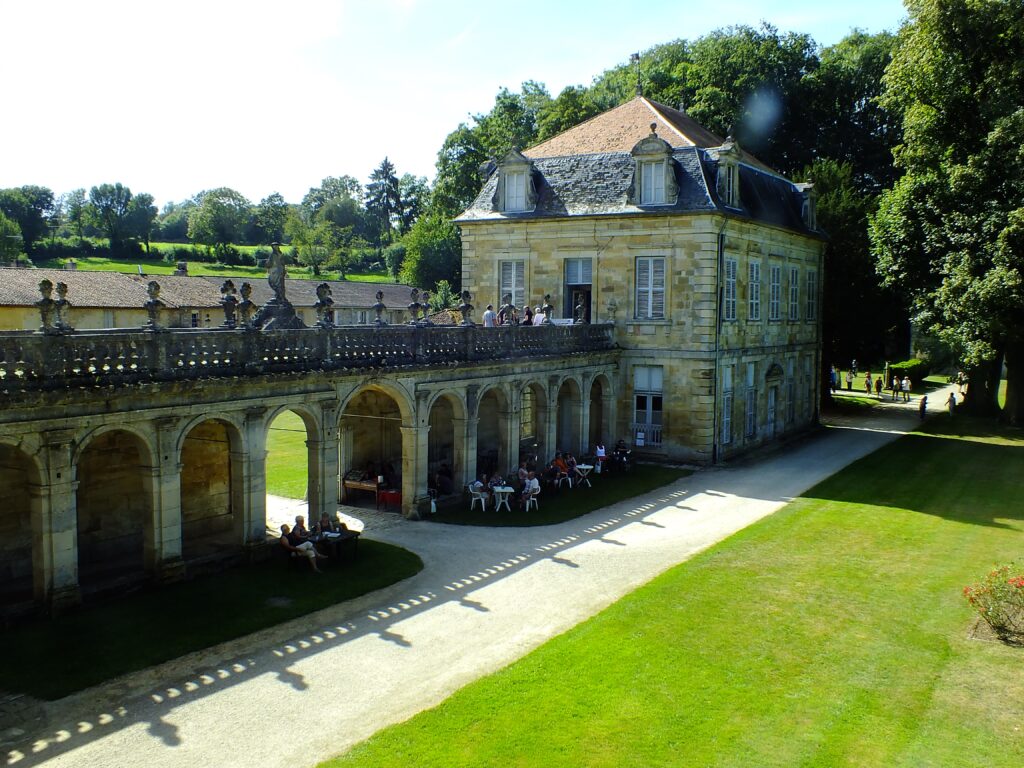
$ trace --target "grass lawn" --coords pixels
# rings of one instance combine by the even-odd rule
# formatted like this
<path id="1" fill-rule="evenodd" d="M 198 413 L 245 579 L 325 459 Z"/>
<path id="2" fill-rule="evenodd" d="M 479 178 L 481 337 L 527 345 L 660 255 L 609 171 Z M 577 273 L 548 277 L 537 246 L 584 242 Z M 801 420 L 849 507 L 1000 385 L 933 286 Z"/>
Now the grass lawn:
<path id="1" fill-rule="evenodd" d="M 642 494 L 691 474 L 690 470 L 641 464 L 627 474 L 605 475 L 591 475 L 592 488 L 564 489 L 555 494 L 545 488 L 539 498 L 539 508 L 526 513 L 514 509 L 511 513 L 504 510 L 497 514 L 490 506 L 486 512 L 480 512 L 479 505 L 470 512 L 468 498 L 456 508 L 449 510 L 442 510 L 429 519 L 438 522 L 460 525 L 473 525 L 495 527 L 517 527 L 551 525 L 579 517 L 596 509 Z"/>
<path id="2" fill-rule="evenodd" d="M 307 472 L 308 450 L 305 444 L 307 433 L 303 422 L 299 416 L 291 411 L 286 411 L 277 417 L 271 424 L 267 438 L 266 487 L 269 494 L 296 499 L 304 499 L 306 495 L 308 476 Z"/>
<path id="3" fill-rule="evenodd" d="M 0 632 L 0 655 L 8 661 L 0 666 L 0 690 L 25 693 L 49 701 L 106 680 L 202 649 L 367 593 L 412 576 L 423 568 L 421 559 L 407 550 L 368 539 L 359 543 L 357 561 L 344 567 L 328 566 L 322 575 L 275 560 L 152 590 L 86 608 L 56 619 L 27 624 Z"/>
<path id="4" fill-rule="evenodd" d="M 1024 475 L 1024 441 L 1019 432 L 993 432 L 992 425 L 941 416 L 929 423 L 929 434 L 912 434 L 852 465 L 770 517 L 667 572 L 598 615 L 502 671 L 466 687 L 438 707 L 391 728 L 329 764 L 333 766 L 643 766 L 758 766 L 905 766 L 1024 766 L 1024 650 L 971 638 L 974 617 L 961 588 L 979 579 L 992 565 L 1021 557 L 1024 525 L 1019 479 Z"/>

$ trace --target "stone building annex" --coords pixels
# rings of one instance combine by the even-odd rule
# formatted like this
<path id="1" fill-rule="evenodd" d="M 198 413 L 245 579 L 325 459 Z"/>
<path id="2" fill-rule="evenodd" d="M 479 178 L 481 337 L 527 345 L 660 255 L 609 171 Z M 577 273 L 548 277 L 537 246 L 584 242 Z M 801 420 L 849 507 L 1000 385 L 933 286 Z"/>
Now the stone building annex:
<path id="1" fill-rule="evenodd" d="M 785 180 L 730 141 L 715 137 L 679 111 L 639 97 L 524 152 L 511 152 L 487 169 L 478 199 L 457 219 L 463 235 L 463 325 L 431 324 L 414 296 L 400 325 L 380 293 L 363 326 L 334 322 L 330 287 L 317 293 L 317 322 L 309 327 L 296 316 L 280 272 L 261 306 L 246 292 L 222 291 L 223 325 L 211 328 L 167 328 L 159 288 L 150 287 L 138 328 L 74 330 L 74 294 L 45 286 L 37 307 L 41 331 L 0 331 L 0 599 L 6 607 L 52 607 L 142 579 L 174 580 L 225 558 L 256 557 L 266 544 L 266 432 L 277 414 L 293 410 L 306 426 L 310 516 L 335 509 L 349 472 L 392 464 L 401 478 L 402 513 L 413 517 L 426 499 L 429 472 L 447 462 L 459 486 L 484 466 L 510 470 L 525 450 L 547 458 L 557 449 L 587 453 L 596 442 L 623 438 L 650 459 L 711 463 L 815 423 L 820 345 L 819 301 L 823 239 L 815 226 L 813 189 Z M 475 327 L 470 319 L 486 305 L 542 306 L 547 322 L 539 326 Z"/>

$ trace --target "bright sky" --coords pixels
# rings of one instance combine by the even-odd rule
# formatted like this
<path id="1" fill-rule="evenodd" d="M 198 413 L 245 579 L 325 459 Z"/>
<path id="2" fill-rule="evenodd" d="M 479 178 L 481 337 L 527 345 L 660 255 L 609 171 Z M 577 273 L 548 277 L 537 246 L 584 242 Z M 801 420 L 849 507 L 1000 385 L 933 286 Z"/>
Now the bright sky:
<path id="1" fill-rule="evenodd" d="M 516 90 L 525 79 L 543 82 L 554 96 L 567 85 L 586 84 L 636 51 L 678 38 L 693 39 L 723 25 L 771 23 L 783 31 L 806 32 L 822 45 L 834 44 L 853 28 L 895 31 L 905 14 L 900 0 L 861 0 L 855 3 L 814 0 L 734 0 L 722 6 L 679 0 L 644 0 L 632 6 L 619 0 L 525 0 L 504 4 L 456 0 L 291 0 L 239 2 L 180 0 L 170 3 L 104 0 L 7 1 L 0 4 L 0 72 L 4 73 L 0 90 L 0 188 L 30 184 L 46 185 L 58 193 L 118 180 L 137 192 L 153 193 L 159 205 L 220 185 L 235 188 L 255 202 L 276 190 L 295 203 L 325 176 L 349 174 L 363 182 L 386 155 L 399 171 L 433 179 L 436 155 L 446 135 L 473 113 L 488 112 L 500 86 Z"/>

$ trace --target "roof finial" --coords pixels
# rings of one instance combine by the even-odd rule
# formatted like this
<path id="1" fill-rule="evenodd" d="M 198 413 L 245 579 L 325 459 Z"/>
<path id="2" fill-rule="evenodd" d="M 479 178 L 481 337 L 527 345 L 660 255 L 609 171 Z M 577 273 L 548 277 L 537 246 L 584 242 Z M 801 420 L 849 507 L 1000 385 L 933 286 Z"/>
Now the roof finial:
<path id="1" fill-rule="evenodd" d="M 656 130 L 657 124 L 656 122 L 652 122 L 651 124 L 650 122 L 650 127 L 652 136 L 656 136 Z"/>
<path id="2" fill-rule="evenodd" d="M 643 89 L 641 80 L 640 63 L 640 53 L 637 52 L 630 55 L 630 62 L 636 65 L 636 76 L 637 80 L 636 85 L 636 96 L 643 96 Z"/>

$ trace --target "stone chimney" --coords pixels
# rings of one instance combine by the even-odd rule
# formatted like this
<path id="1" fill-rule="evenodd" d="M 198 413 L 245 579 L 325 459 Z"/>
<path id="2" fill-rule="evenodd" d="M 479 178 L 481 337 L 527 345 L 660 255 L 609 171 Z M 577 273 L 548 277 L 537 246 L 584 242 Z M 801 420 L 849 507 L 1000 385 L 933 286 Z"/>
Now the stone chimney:
<path id="1" fill-rule="evenodd" d="M 176 268 L 172 275 L 176 276 L 188 276 L 187 262 L 183 261 L 176 262 Z"/>

